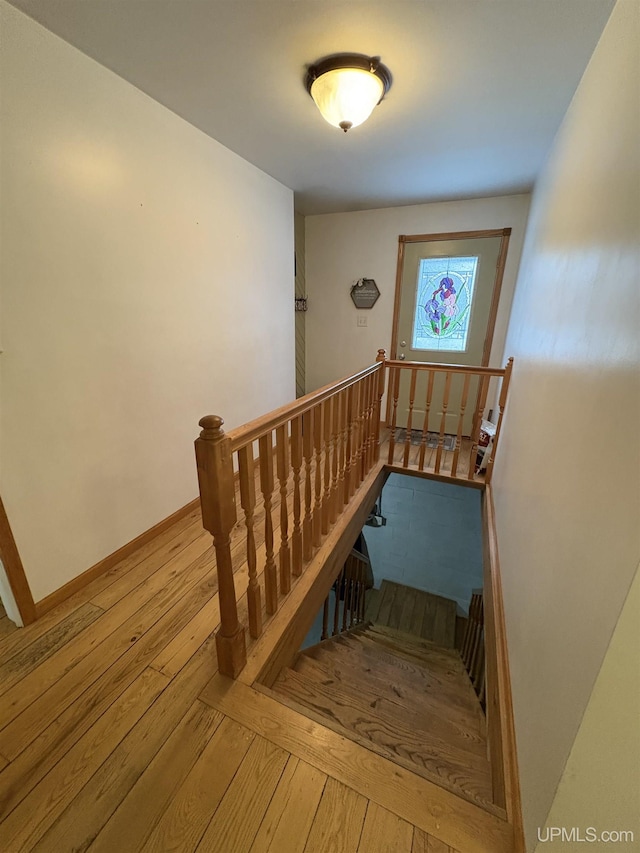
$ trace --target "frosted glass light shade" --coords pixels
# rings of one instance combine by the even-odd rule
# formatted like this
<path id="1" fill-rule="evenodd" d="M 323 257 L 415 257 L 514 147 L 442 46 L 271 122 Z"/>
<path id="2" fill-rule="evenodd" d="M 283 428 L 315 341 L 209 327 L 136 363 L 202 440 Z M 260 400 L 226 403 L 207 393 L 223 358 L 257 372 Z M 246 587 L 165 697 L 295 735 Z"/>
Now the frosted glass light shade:
<path id="1" fill-rule="evenodd" d="M 384 94 L 384 85 L 380 78 L 370 71 L 357 68 L 339 68 L 323 73 L 314 80 L 310 88 L 310 93 L 322 115 L 328 123 L 344 130 L 360 125 L 368 118 Z"/>

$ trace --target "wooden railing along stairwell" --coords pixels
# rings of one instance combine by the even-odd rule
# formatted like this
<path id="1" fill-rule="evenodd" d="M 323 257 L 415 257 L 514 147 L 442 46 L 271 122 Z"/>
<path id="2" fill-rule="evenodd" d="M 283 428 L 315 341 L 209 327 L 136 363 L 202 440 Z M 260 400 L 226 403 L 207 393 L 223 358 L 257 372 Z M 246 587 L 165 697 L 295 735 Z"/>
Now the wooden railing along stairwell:
<path id="1" fill-rule="evenodd" d="M 216 641 L 219 671 L 235 679 L 246 664 L 246 627 L 239 621 L 229 534 L 237 524 L 240 507 L 244 517 L 248 579 L 247 595 L 249 635 L 256 640 L 263 632 L 263 594 L 266 618 L 273 616 L 334 525 L 371 469 L 380 463 L 381 432 L 388 430 L 387 470 L 408 470 L 479 486 L 490 481 L 513 360 L 503 369 L 428 364 L 386 360 L 384 350 L 379 350 L 375 364 L 225 434 L 221 416 L 210 415 L 200 419 L 202 430 L 195 446 L 204 527 L 212 534 L 216 554 L 221 619 Z M 495 438 L 485 473 L 475 472 L 480 426 L 490 390 L 499 407 Z M 399 441 L 398 412 L 399 393 L 405 378 L 410 386 L 404 439 Z M 386 389 L 391 412 L 388 426 L 381 425 L 381 404 Z M 464 437 L 465 412 L 473 401 L 471 437 Z M 419 376 L 426 378 L 426 396 L 421 406 L 416 396 Z M 429 429 L 429 417 L 439 416 L 439 431 L 434 435 Z M 463 383 L 457 405 L 452 405 L 455 381 Z M 418 430 L 413 430 L 418 407 L 425 412 Z M 455 420 L 455 432 L 445 432 Z M 489 383 L 501 382 L 500 389 Z"/>
<path id="2" fill-rule="evenodd" d="M 384 387 L 384 354 L 370 367 L 226 434 L 221 416 L 206 416 L 200 420 L 202 431 L 195 444 L 204 528 L 212 534 L 216 553 L 221 620 L 216 640 L 219 672 L 235 678 L 246 663 L 245 626 L 239 623 L 229 536 L 238 519 L 235 482 L 237 471 L 241 506 L 244 513 L 248 575 L 248 619 L 251 638 L 258 638 L 262 632 L 262 589 L 258 580 L 258 550 L 256 546 L 256 478 L 264 506 L 263 528 L 265 553 L 260 553 L 266 614 L 271 617 L 278 608 L 280 598 L 290 593 L 292 578 L 299 577 L 370 469 L 378 462 L 380 454 L 380 408 Z M 280 513 L 278 543 L 274 536 L 274 512 Z M 289 506 L 292 510 L 292 528 L 289 532 Z"/>

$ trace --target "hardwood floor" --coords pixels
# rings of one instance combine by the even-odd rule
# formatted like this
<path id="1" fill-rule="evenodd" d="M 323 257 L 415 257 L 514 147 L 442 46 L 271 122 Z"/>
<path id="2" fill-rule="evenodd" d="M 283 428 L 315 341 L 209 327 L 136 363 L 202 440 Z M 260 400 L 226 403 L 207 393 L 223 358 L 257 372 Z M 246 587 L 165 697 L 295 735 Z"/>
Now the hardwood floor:
<path id="1" fill-rule="evenodd" d="M 218 676 L 213 633 L 219 621 L 215 556 L 195 510 L 29 627 L 0 634 L 0 850 L 9 853 L 20 851 L 130 853 L 143 850 L 236 853 L 240 851 L 403 851 L 509 853 L 512 833 L 505 822 L 467 803 L 452 806 L 446 791 L 269 699 L 252 686 Z M 241 523 L 231 537 L 241 619 L 246 620 L 246 566 Z M 264 542 L 258 539 L 259 565 L 264 562 Z"/>

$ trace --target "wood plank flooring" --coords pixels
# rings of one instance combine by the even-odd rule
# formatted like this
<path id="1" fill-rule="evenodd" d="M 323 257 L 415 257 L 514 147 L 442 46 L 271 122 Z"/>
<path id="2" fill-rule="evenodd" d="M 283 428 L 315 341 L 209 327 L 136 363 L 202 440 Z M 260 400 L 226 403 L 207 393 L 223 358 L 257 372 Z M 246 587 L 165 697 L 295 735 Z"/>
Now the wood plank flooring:
<path id="1" fill-rule="evenodd" d="M 0 849 L 3 853 L 87 851 L 94 853 L 135 853 L 143 850 L 236 853 L 242 850 L 368 852 L 382 850 L 476 853 L 510 853 L 512 832 L 504 821 L 458 799 L 454 803 L 446 791 L 295 713 L 247 684 L 233 683 L 218 675 L 213 634 L 220 622 L 215 559 L 209 535 L 203 533 L 198 512 L 193 511 L 27 628 L 0 630 Z M 241 619 L 246 620 L 247 573 L 243 526 L 240 522 L 232 532 L 231 545 Z M 264 563 L 263 507 L 261 501 L 255 510 L 259 566 Z M 279 497 L 272 506 L 276 540 L 279 534 Z"/>

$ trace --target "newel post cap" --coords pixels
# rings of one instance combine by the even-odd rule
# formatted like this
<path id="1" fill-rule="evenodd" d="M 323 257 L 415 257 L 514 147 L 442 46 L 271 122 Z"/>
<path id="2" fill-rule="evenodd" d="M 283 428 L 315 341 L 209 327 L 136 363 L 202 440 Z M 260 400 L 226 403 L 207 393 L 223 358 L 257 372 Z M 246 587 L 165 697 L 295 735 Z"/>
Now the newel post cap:
<path id="1" fill-rule="evenodd" d="M 385 361 L 386 359 L 386 350 L 384 349 L 378 349 L 376 360 L 377 361 Z"/>
<path id="2" fill-rule="evenodd" d="M 199 437 L 204 440 L 218 440 L 224 436 L 224 432 L 222 428 L 224 421 L 222 417 L 215 415 L 206 415 L 199 420 L 199 426 L 203 428 Z"/>

